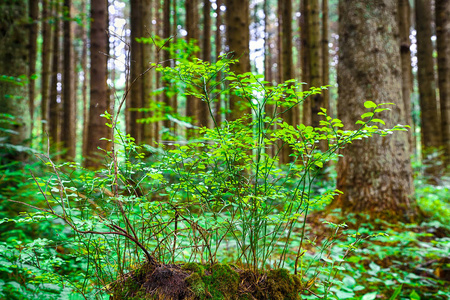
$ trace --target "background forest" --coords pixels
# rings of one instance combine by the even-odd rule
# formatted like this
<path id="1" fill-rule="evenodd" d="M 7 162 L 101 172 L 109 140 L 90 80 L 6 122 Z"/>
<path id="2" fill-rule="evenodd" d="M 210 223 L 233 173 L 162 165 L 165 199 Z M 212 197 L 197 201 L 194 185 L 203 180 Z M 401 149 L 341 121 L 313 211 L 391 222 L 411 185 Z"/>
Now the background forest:
<path id="1" fill-rule="evenodd" d="M 0 299 L 197 299 L 450 299 L 450 0 L 238 0 L 27 0 L 2 0 L 0 10 Z"/>

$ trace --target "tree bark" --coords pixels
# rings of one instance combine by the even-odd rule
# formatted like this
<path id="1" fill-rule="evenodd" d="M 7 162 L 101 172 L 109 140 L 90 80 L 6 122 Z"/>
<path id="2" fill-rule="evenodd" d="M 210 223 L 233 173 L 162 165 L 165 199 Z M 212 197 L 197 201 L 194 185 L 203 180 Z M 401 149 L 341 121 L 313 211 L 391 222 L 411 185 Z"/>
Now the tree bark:
<path id="1" fill-rule="evenodd" d="M 0 48 L 0 74 L 17 78 L 28 74 L 28 58 L 29 54 L 28 49 L 28 44 L 27 15 L 27 1 L 15 1 L 9 0 L 3 2 L 0 12 L 0 32 L 2 45 Z M 8 129 L 15 131 L 18 134 L 10 134 L 8 142 L 14 145 L 26 145 L 30 135 L 30 116 L 28 96 L 28 86 L 22 80 L 16 83 L 7 82 L 0 79 L 0 114 L 9 114 L 15 117 L 16 124 L 1 124 Z M 7 159 L 14 160 L 23 160 L 27 157 L 22 153 L 10 153 Z M 0 133 L 3 137 L 5 133 Z"/>
<path id="2" fill-rule="evenodd" d="M 397 2 L 388 0 L 373 1 L 369 4 L 364 0 L 345 1 L 339 0 L 339 38 L 338 89 L 339 94 L 338 115 L 342 122 L 354 130 L 360 125 L 353 125 L 366 110 L 363 105 L 363 101 L 370 100 L 376 103 L 393 102 L 395 105 L 390 112 L 384 112 L 380 117 L 385 120 L 387 127 L 405 123 L 404 106 L 401 94 L 401 65 L 396 14 L 397 10 Z M 409 158 L 407 133 L 398 132 L 392 136 L 367 139 L 355 141 L 344 150 L 338 164 L 337 188 L 343 192 L 334 202 L 346 212 L 367 213 L 372 216 L 390 220 L 413 220 L 417 213 L 413 195 L 412 171 Z"/>
<path id="3" fill-rule="evenodd" d="M 103 138 L 108 138 L 109 130 L 105 123 L 112 123 L 99 115 L 109 111 L 108 103 L 109 103 L 108 95 L 107 76 L 107 55 L 109 39 L 107 34 L 108 26 L 107 12 L 108 8 L 108 4 L 107 0 L 92 0 L 90 11 L 91 22 L 90 27 L 90 61 L 91 65 L 90 72 L 90 100 L 87 139 L 87 144 L 85 158 L 85 167 L 93 169 L 99 169 L 102 165 L 103 151 L 97 148 L 107 150 L 108 142 Z"/>
<path id="4" fill-rule="evenodd" d="M 130 66 L 130 80 L 133 84 L 131 86 L 127 101 L 127 109 L 129 116 L 127 126 L 127 131 L 135 140 L 135 144 L 139 144 L 143 141 L 142 137 L 143 127 L 142 123 L 137 123 L 137 120 L 142 118 L 142 112 L 136 110 L 143 107 L 142 98 L 142 78 L 140 78 L 142 62 L 142 44 L 138 43 L 136 39 L 143 36 L 142 27 L 142 1 L 136 0 L 130 0 L 130 19 L 131 33 L 130 37 L 131 41 L 130 43 L 131 47 L 130 53 L 131 57 Z"/>
<path id="5" fill-rule="evenodd" d="M 403 102 L 405 107 L 405 111 L 406 121 L 408 125 L 413 126 L 411 111 L 411 100 L 410 95 L 412 88 L 411 83 L 412 83 L 411 60 L 411 53 L 410 49 L 411 43 L 409 36 L 411 23 L 410 19 L 410 15 L 409 0 L 398 0 L 398 19 L 400 39 L 400 52 L 401 58 L 402 80 L 402 90 Z M 414 143 L 413 138 L 413 131 L 409 129 L 408 134 L 408 138 L 410 147 L 409 151 L 412 155 L 413 151 L 413 147 Z"/>
<path id="6" fill-rule="evenodd" d="M 137 83 L 142 90 L 142 94 L 141 107 L 149 108 L 153 99 L 151 94 L 153 90 L 153 83 L 152 81 L 154 77 L 152 71 L 145 73 L 148 69 L 155 53 L 154 49 L 155 47 L 150 43 L 140 43 L 141 53 L 142 56 L 141 65 L 139 66 L 141 74 L 146 73 Z M 152 4 L 152 0 L 141 0 L 141 8 L 140 17 L 142 21 L 140 25 L 141 27 L 142 37 L 151 37 L 153 28 L 152 21 L 152 15 L 153 11 Z M 142 142 L 154 146 L 155 138 L 155 122 L 148 122 L 150 123 L 139 124 L 142 131 Z M 140 114 L 142 118 L 152 118 L 155 114 L 151 111 L 147 111 Z"/>
<path id="7" fill-rule="evenodd" d="M 170 19 L 171 15 L 171 5 L 170 0 L 165 0 L 163 4 L 163 38 L 166 39 L 170 38 L 171 23 Z M 171 114 L 170 108 L 172 109 L 170 98 L 168 94 L 170 90 L 170 83 L 166 81 L 164 83 L 165 91 L 163 94 L 163 100 L 165 107 L 165 114 Z M 166 68 L 170 66 L 170 50 L 168 49 L 163 52 L 163 64 Z M 169 129 L 171 126 L 169 118 L 165 115 L 163 122 L 163 126 Z M 166 46 L 170 46 L 169 44 Z"/>
<path id="8" fill-rule="evenodd" d="M 37 54 L 37 44 L 39 17 L 39 0 L 28 0 L 29 8 L 29 38 L 29 70 L 28 74 L 29 82 L 29 90 L 28 88 L 29 96 L 29 107 L 31 120 L 30 125 L 30 131 L 32 135 L 34 123 L 35 99 L 35 86 L 36 88 L 35 82 Z"/>
<path id="9" fill-rule="evenodd" d="M 437 46 L 438 60 L 438 81 L 440 100 L 441 123 L 442 135 L 442 145 L 444 149 L 445 158 L 445 162 L 447 166 L 450 164 L 450 0 L 435 0 Z"/>
<path id="10" fill-rule="evenodd" d="M 62 135 L 61 140 L 66 151 L 63 157 L 68 160 L 74 160 L 76 153 L 76 109 L 74 95 L 74 57 L 72 40 L 73 42 L 72 21 L 72 0 L 64 0 L 63 44 L 63 58 L 64 62 L 63 79 L 63 108 L 62 131 Z"/>
<path id="11" fill-rule="evenodd" d="M 216 13 L 216 30 L 215 34 L 216 60 L 218 60 L 222 50 L 222 33 L 220 28 L 223 24 L 222 18 L 222 14 L 220 8 L 222 4 L 222 0 L 216 0 L 216 6 L 217 4 Z M 215 112 L 214 116 L 217 124 L 221 124 L 222 120 L 222 106 L 221 104 L 222 100 L 221 95 L 219 95 L 216 102 L 215 101 L 215 106 L 214 108 Z M 220 74 L 218 74 L 217 81 L 220 81 Z"/>
<path id="12" fill-rule="evenodd" d="M 249 45 L 249 0 L 226 0 L 226 31 L 227 43 L 230 51 L 234 52 L 234 57 L 239 58 L 239 62 L 230 68 L 237 74 L 240 74 L 250 72 Z M 241 99 L 235 95 L 231 95 L 229 107 L 230 109 L 230 113 L 228 118 L 230 121 L 238 119 L 251 112 L 245 99 Z"/>
<path id="13" fill-rule="evenodd" d="M 283 82 L 294 78 L 292 50 L 292 2 L 289 0 L 281 0 L 278 2 L 279 10 L 279 24 L 280 31 L 281 49 L 279 50 L 281 55 L 281 82 Z M 297 105 L 283 114 L 282 116 L 285 122 L 290 125 L 295 126 L 299 113 Z M 280 163 L 287 163 L 293 159 L 290 155 L 292 152 L 290 145 L 284 145 L 280 155 Z M 284 106 L 283 110 L 287 108 Z"/>
<path id="14" fill-rule="evenodd" d="M 198 4 L 197 0 L 185 0 L 186 18 L 186 26 L 187 34 L 186 38 L 189 43 L 194 39 L 197 43 L 199 39 L 198 24 L 199 19 L 198 16 Z M 190 122 L 193 124 L 199 124 L 197 119 L 198 115 L 197 110 L 198 112 L 198 102 L 199 100 L 189 94 L 186 98 L 186 116 L 194 119 Z M 187 130 L 187 136 L 190 137 L 192 136 L 192 131 Z M 191 56 L 197 56 L 194 52 Z"/>
<path id="15" fill-rule="evenodd" d="M 309 27 L 310 9 L 309 0 L 303 0 L 301 3 L 300 30 L 301 40 L 301 48 L 300 55 L 302 75 L 302 81 L 306 83 L 303 86 L 303 90 L 305 91 L 309 90 L 310 84 L 309 82 L 310 78 L 310 67 L 309 62 L 310 58 L 309 49 Z M 311 99 L 307 99 L 307 100 L 303 102 L 302 121 L 303 125 L 312 125 L 312 118 L 311 109 L 312 111 Z"/>
<path id="16" fill-rule="evenodd" d="M 329 38 L 328 5 L 328 0 L 322 0 L 322 51 L 322 56 L 321 54 L 322 60 L 322 85 L 329 85 L 330 81 L 329 80 L 330 75 L 329 74 Z M 326 108 L 329 114 L 331 113 L 329 110 L 330 106 L 329 99 L 329 90 L 323 90 L 322 95 L 323 107 Z"/>
<path id="17" fill-rule="evenodd" d="M 321 63 L 320 50 L 321 52 L 320 41 L 320 30 L 319 7 L 319 0 L 309 0 L 310 9 L 308 11 L 308 28 L 309 72 L 310 77 L 309 84 L 313 87 L 318 87 L 322 86 Z M 319 127 L 322 117 L 318 115 L 321 107 L 324 107 L 324 103 L 322 94 L 315 94 L 305 101 L 311 101 L 311 115 L 313 127 Z"/>
<path id="18" fill-rule="evenodd" d="M 202 50 L 202 57 L 204 61 L 211 61 L 211 5 L 210 0 L 203 0 L 203 27 Z M 198 103 L 197 114 L 198 126 L 204 126 L 209 127 L 210 115 L 207 103 L 197 98 Z"/>
<path id="19" fill-rule="evenodd" d="M 58 84 L 61 84 L 61 56 L 61 24 L 60 20 L 61 14 L 61 7 L 58 2 L 54 2 L 54 6 L 53 10 L 54 14 L 54 19 L 52 43 L 53 52 L 52 53 L 52 67 L 50 83 L 49 118 L 48 126 L 49 130 L 50 142 L 56 146 L 56 150 L 58 150 L 61 142 L 61 116 L 60 118 L 61 94 L 58 88 Z"/>
<path id="20" fill-rule="evenodd" d="M 436 85 L 434 75 L 433 46 L 431 40 L 432 33 L 431 28 L 432 19 L 431 14 L 431 2 L 428 0 L 415 0 L 415 6 L 417 33 L 417 48 L 418 70 L 418 82 L 421 113 L 421 127 L 422 149 L 423 160 L 426 158 L 430 150 L 438 148 L 441 144 L 441 132 L 440 127 L 436 125 L 439 119 L 436 95 Z M 436 172 L 436 168 L 427 168 L 430 174 Z"/>
<path id="21" fill-rule="evenodd" d="M 50 18 L 52 11 L 50 5 L 49 0 L 42 0 L 42 46 L 41 59 L 42 63 L 41 76 L 41 125 L 42 137 L 41 142 L 43 145 L 43 149 L 46 149 L 47 141 L 47 134 L 49 119 L 49 102 L 50 88 L 50 81 L 52 66 L 52 53 L 53 49 L 52 34 L 52 29 L 50 23 Z"/>

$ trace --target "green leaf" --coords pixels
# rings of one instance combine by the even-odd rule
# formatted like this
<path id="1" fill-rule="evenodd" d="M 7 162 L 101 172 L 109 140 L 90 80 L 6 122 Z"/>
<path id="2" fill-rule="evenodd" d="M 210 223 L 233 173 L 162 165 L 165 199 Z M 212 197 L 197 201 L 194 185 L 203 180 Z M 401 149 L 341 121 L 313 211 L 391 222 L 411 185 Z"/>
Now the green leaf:
<path id="1" fill-rule="evenodd" d="M 398 286 L 395 290 L 393 294 L 389 299 L 390 300 L 395 300 L 400 293 L 402 289 L 402 285 Z"/>
<path id="2" fill-rule="evenodd" d="M 372 119 L 371 122 L 375 122 L 380 123 L 384 125 L 385 125 L 385 122 L 383 120 L 379 119 Z"/>
<path id="3" fill-rule="evenodd" d="M 366 113 L 365 113 L 362 115 L 361 116 L 362 119 L 369 117 L 371 117 L 375 114 L 372 112 L 368 112 Z"/>
<path id="4" fill-rule="evenodd" d="M 364 107 L 367 108 L 375 108 L 378 106 L 372 101 L 369 100 L 364 102 Z"/>
<path id="5" fill-rule="evenodd" d="M 377 294 L 377 292 L 370 292 L 372 293 L 368 293 L 364 295 L 361 299 L 362 300 L 372 300 L 376 298 Z"/>
<path id="6" fill-rule="evenodd" d="M 421 298 L 417 293 L 417 292 L 413 290 L 410 294 L 409 296 L 411 300 L 420 300 Z"/>

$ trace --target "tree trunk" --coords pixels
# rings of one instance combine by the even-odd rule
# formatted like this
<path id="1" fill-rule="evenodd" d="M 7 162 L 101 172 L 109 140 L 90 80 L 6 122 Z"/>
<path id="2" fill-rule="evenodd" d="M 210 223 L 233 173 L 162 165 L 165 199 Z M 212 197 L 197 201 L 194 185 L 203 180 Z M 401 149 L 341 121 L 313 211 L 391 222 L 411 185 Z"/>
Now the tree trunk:
<path id="1" fill-rule="evenodd" d="M 71 13 L 72 9 L 72 0 L 64 0 L 64 4 L 63 41 L 63 50 L 64 48 L 63 57 L 64 62 L 63 79 L 63 108 L 62 131 L 62 146 L 68 151 L 64 154 L 64 158 L 68 160 L 74 160 L 76 153 L 76 111 L 74 95 L 74 60 L 72 40 L 73 33 L 72 30 L 72 17 Z"/>
<path id="2" fill-rule="evenodd" d="M 61 72 L 61 44 L 60 40 L 61 36 L 61 23 L 60 19 L 61 15 L 61 7 L 58 2 L 54 2 L 54 8 L 53 10 L 54 14 L 53 37 L 52 46 L 53 50 L 52 57 L 52 67 L 50 83 L 49 114 L 49 119 L 48 126 L 49 130 L 50 142 L 56 145 L 56 150 L 58 150 L 61 142 L 61 117 L 60 119 L 61 94 L 58 89 L 58 86 L 61 82 L 60 78 Z"/>
<path id="3" fill-rule="evenodd" d="M 198 30 L 198 4 L 197 0 L 186 0 L 185 4 L 186 14 L 186 26 L 187 34 L 186 38 L 189 42 L 193 39 L 198 42 L 199 37 Z M 198 117 L 197 111 L 198 109 L 198 102 L 199 100 L 189 94 L 186 98 L 186 116 L 194 119 L 190 122 L 193 124 L 198 124 L 198 120 L 195 118 Z M 193 133 L 189 130 L 187 130 L 187 136 L 190 137 Z M 193 56 L 197 56 L 194 53 Z"/>
<path id="4" fill-rule="evenodd" d="M 301 3 L 300 30 L 301 40 L 301 46 L 300 57 L 302 69 L 302 81 L 307 83 L 303 85 L 303 90 L 305 91 L 309 90 L 310 84 L 309 79 L 310 81 L 309 48 L 309 21 L 310 9 L 309 0 L 303 0 Z M 302 123 L 305 125 L 312 125 L 312 117 L 311 110 L 312 106 L 311 103 L 312 99 L 307 99 L 303 104 Z"/>
<path id="5" fill-rule="evenodd" d="M 111 121 L 99 116 L 110 110 L 108 106 L 109 101 L 108 97 L 107 74 L 107 52 L 109 40 L 107 35 L 108 23 L 107 15 L 108 5 L 107 0 L 92 0 L 90 11 L 91 22 L 90 29 L 90 60 L 91 64 L 90 73 L 90 98 L 89 115 L 87 137 L 87 143 L 85 159 L 85 167 L 93 169 L 97 169 L 101 167 L 103 163 L 101 159 L 104 152 L 97 148 L 107 150 L 108 142 L 101 138 L 108 138 L 109 130 L 105 123 L 111 123 Z"/>
<path id="6" fill-rule="evenodd" d="M 81 37 L 82 46 L 81 61 L 81 68 L 83 75 L 81 90 L 83 107 L 83 120 L 82 145 L 82 149 L 83 157 L 86 157 L 87 150 L 88 144 L 88 126 L 89 122 L 88 120 L 89 116 L 88 101 L 87 96 L 88 80 L 88 76 L 87 57 L 88 53 L 87 49 L 88 45 L 87 28 L 88 30 L 86 0 L 82 0 L 82 13 L 86 15 L 83 19 L 83 23 Z M 114 80 L 111 81 L 114 82 Z"/>
<path id="7" fill-rule="evenodd" d="M 328 11 L 328 0 L 322 0 L 322 56 L 321 54 L 322 60 L 322 85 L 329 85 L 330 81 L 329 80 L 329 44 Z M 323 107 L 326 108 L 329 114 L 331 113 L 329 110 L 330 106 L 329 99 L 329 90 L 323 90 L 322 93 Z"/>
<path id="8" fill-rule="evenodd" d="M 420 100 L 421 116 L 421 127 L 422 149 L 423 159 L 426 159 L 429 150 L 435 149 L 441 145 L 441 132 L 440 127 L 436 125 L 439 119 L 436 95 L 436 87 L 434 73 L 433 48 L 431 38 L 432 33 L 431 28 L 432 19 L 431 14 L 431 2 L 428 0 L 415 0 L 415 5 L 417 33 L 417 48 L 418 70 L 418 83 Z M 436 168 L 427 168 L 430 175 L 436 172 Z"/>
<path id="9" fill-rule="evenodd" d="M 0 12 L 0 30 L 2 46 L 0 48 L 0 74 L 8 76 L 17 77 L 28 74 L 28 42 L 28 31 L 26 26 L 27 22 L 27 1 L 8 0 L 3 2 Z M 7 82 L 0 79 L 0 114 L 10 114 L 17 118 L 15 124 L 1 124 L 9 129 L 18 133 L 10 135 L 8 142 L 15 145 L 23 145 L 30 136 L 30 115 L 28 97 L 28 86 L 22 81 L 15 83 Z M 22 153 L 10 153 L 8 158 L 12 160 L 22 160 L 27 157 Z M 2 137 L 5 134 L 1 133 Z"/>
<path id="10" fill-rule="evenodd" d="M 380 117 L 385 120 L 387 127 L 405 123 L 404 106 L 401 95 L 401 66 L 396 15 L 397 5 L 395 1 L 384 0 L 368 3 L 364 0 L 345 1 L 339 0 L 339 40 L 338 89 L 339 95 L 338 116 L 349 129 L 356 129 L 358 125 L 353 125 L 365 111 L 363 101 L 370 100 L 377 103 L 393 102 L 392 111 L 383 113 Z M 413 194 L 412 171 L 409 158 L 407 133 L 398 132 L 392 136 L 384 137 L 377 136 L 370 139 L 355 141 L 344 150 L 338 164 L 337 188 L 343 192 L 335 201 L 335 205 L 342 207 L 345 212 L 367 213 L 372 216 L 390 220 L 411 220 L 416 216 L 415 203 L 412 198 Z"/>
<path id="11" fill-rule="evenodd" d="M 129 115 L 127 127 L 127 131 L 135 140 L 136 144 L 140 144 L 142 141 L 142 135 L 143 127 L 142 123 L 137 123 L 137 120 L 142 118 L 142 113 L 136 110 L 143 107 L 142 98 L 142 85 L 140 76 L 142 63 L 142 45 L 135 40 L 143 36 L 142 27 L 142 1 L 136 0 L 130 0 L 130 23 L 131 31 L 130 40 L 131 47 L 130 76 L 130 82 L 132 83 L 127 101 L 127 110 Z"/>
<path id="12" fill-rule="evenodd" d="M 450 165 L 450 0 L 435 0 L 436 18 L 437 49 L 438 55 L 438 66 L 440 105 L 441 119 L 442 139 L 442 143 L 444 150 L 446 166 Z"/>
<path id="13" fill-rule="evenodd" d="M 321 49 L 320 44 L 320 29 L 319 6 L 319 0 L 308 0 L 310 7 L 308 11 L 308 28 L 309 72 L 310 77 L 309 82 L 310 86 L 314 87 L 318 87 L 322 86 L 321 65 L 321 60 L 320 53 Z M 323 118 L 318 114 L 321 107 L 324 107 L 324 103 L 322 94 L 317 94 L 310 97 L 311 98 L 305 101 L 311 101 L 311 111 L 312 125 L 317 128 Z"/>
<path id="14" fill-rule="evenodd" d="M 211 61 L 211 5 L 210 0 L 203 0 L 203 26 L 202 53 L 202 57 L 204 61 Z M 207 103 L 197 98 L 198 104 L 197 113 L 198 126 L 204 126 L 209 127 L 210 114 L 209 112 Z"/>
<path id="15" fill-rule="evenodd" d="M 52 38 L 52 31 L 50 23 L 50 17 L 52 12 L 49 4 L 49 0 L 42 0 L 42 48 L 41 59 L 42 63 L 41 76 L 41 125 L 42 137 L 41 142 L 43 145 L 43 149 L 46 149 L 47 141 L 47 134 L 49 118 L 49 100 L 50 90 L 50 81 L 52 66 L 52 53 L 53 49 Z"/>
<path id="16" fill-rule="evenodd" d="M 142 61 L 141 59 L 140 72 L 141 74 L 146 73 L 137 83 L 142 89 L 142 94 L 141 107 L 149 108 L 153 99 L 151 95 L 153 88 L 153 73 L 151 72 L 145 73 L 147 70 L 150 66 L 154 52 L 154 45 L 147 43 L 138 44 L 141 49 Z M 152 24 L 152 1 L 156 0 L 143 0 L 141 3 L 141 8 L 140 17 L 142 21 L 140 25 L 141 27 L 142 37 L 150 37 L 152 34 L 153 25 Z M 148 122 L 150 123 L 139 124 L 142 131 L 142 142 L 154 146 L 155 138 L 155 122 Z M 149 111 L 141 113 L 142 118 L 149 118 L 154 117 L 154 112 Z"/>
<path id="17" fill-rule="evenodd" d="M 222 18 L 222 14 L 220 8 L 222 4 L 222 0 L 216 0 L 216 6 L 217 4 L 216 13 L 216 29 L 215 36 L 216 56 L 216 60 L 218 60 L 222 50 L 222 33 L 220 27 L 223 23 Z M 222 105 L 221 104 L 222 100 L 221 95 L 219 95 L 216 102 L 215 103 L 215 115 L 214 115 L 216 123 L 217 124 L 219 125 L 222 121 L 222 113 L 221 109 Z M 220 74 L 218 74 L 217 81 L 220 81 Z"/>
<path id="18" fill-rule="evenodd" d="M 39 15 L 39 0 L 28 0 L 29 8 L 29 65 L 29 70 L 28 75 L 29 83 L 29 87 L 28 91 L 29 95 L 29 107 L 31 120 L 30 125 L 30 131 L 32 135 L 34 123 L 35 99 L 35 82 L 37 54 L 37 43 Z"/>
<path id="19" fill-rule="evenodd" d="M 227 43 L 230 51 L 234 52 L 234 57 L 239 58 L 239 62 L 230 68 L 237 74 L 240 74 L 250 72 L 249 47 L 249 0 L 226 0 L 226 31 Z M 242 99 L 234 95 L 231 95 L 229 108 L 230 108 L 229 120 L 235 120 L 251 112 L 245 99 Z M 244 105 L 245 109 L 241 109 Z"/>
<path id="20" fill-rule="evenodd" d="M 289 0 L 281 0 L 278 2 L 279 10 L 279 24 L 281 44 L 280 54 L 281 58 L 281 82 L 283 82 L 294 78 L 292 50 L 292 2 Z M 290 125 L 295 126 L 295 122 L 299 113 L 297 105 L 283 114 L 282 116 L 285 122 Z M 293 158 L 289 155 L 293 152 L 288 144 L 283 146 L 280 158 L 280 163 L 289 163 Z M 287 109 L 284 106 L 282 110 Z"/>
<path id="21" fill-rule="evenodd" d="M 400 39 L 400 52 L 401 58 L 402 80 L 402 90 L 403 102 L 405 107 L 405 111 L 406 121 L 408 125 L 413 126 L 411 111 L 411 102 L 410 93 L 412 89 L 411 54 L 410 48 L 411 44 L 409 36 L 410 34 L 410 15 L 409 0 L 398 0 L 398 19 Z M 409 151 L 411 155 L 413 152 L 413 131 L 410 129 L 408 132 L 408 138 L 410 147 Z"/>
<path id="22" fill-rule="evenodd" d="M 163 38 L 166 39 L 170 38 L 171 22 L 170 23 L 171 11 L 171 5 L 170 0 L 165 0 L 163 4 Z M 172 108 L 170 98 L 168 94 L 170 90 L 170 83 L 166 81 L 164 83 L 165 91 L 163 94 L 163 100 L 165 107 L 165 114 L 171 114 L 170 108 Z M 170 67 L 170 50 L 168 49 L 163 52 L 163 65 L 166 67 Z M 171 127 L 169 118 L 165 115 L 163 122 L 163 126 L 168 129 Z"/>

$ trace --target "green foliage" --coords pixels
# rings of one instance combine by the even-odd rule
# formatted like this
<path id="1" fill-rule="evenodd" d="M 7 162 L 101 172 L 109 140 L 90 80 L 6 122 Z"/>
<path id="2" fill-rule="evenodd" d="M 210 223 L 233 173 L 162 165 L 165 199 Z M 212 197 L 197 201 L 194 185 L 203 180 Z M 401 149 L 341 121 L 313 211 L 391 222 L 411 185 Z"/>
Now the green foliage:
<path id="1" fill-rule="evenodd" d="M 353 141 L 377 135 L 386 135 L 398 130 L 405 130 L 401 125 L 388 130 L 378 128 L 383 121 L 376 118 L 378 113 L 387 109 L 387 103 L 378 104 L 368 101 L 364 105 L 370 110 L 356 123 L 361 126 L 355 130 L 345 130 L 341 120 L 330 118 L 324 108 L 320 114 L 324 117 L 318 128 L 302 125 L 294 126 L 283 121 L 281 115 L 303 101 L 309 96 L 320 92 L 322 88 L 313 88 L 305 92 L 297 82 L 291 81 L 271 87 L 259 77 L 249 73 L 237 75 L 230 71 L 230 67 L 235 61 L 224 56 L 215 64 L 198 60 L 181 62 L 174 68 L 159 68 L 167 80 L 184 83 L 187 94 L 195 96 L 207 104 L 212 118 L 212 105 L 224 92 L 239 96 L 242 108 L 250 108 L 252 113 L 232 122 L 215 123 L 215 128 L 199 128 L 195 139 L 168 147 L 161 145 L 161 151 L 146 152 L 147 147 L 136 145 L 132 136 L 124 135 L 117 127 L 116 119 L 109 116 L 109 126 L 115 130 L 114 149 L 106 154 L 112 159 L 104 170 L 93 173 L 74 163 L 55 164 L 49 156 L 40 156 L 52 174 L 47 178 L 34 178 L 43 198 L 42 205 L 29 204 L 38 211 L 21 217 L 14 222 L 45 222 L 65 224 L 65 232 L 73 234 L 67 257 L 53 252 L 41 252 L 49 267 L 40 269 L 44 274 L 33 274 L 40 284 L 46 284 L 52 273 L 62 283 L 85 297 L 105 294 L 110 283 L 136 269 L 145 261 L 149 263 L 203 262 L 217 269 L 215 281 L 222 281 L 220 263 L 234 262 L 256 272 L 268 269 L 279 269 L 287 267 L 299 277 L 294 282 L 306 295 L 312 286 L 319 285 L 317 293 L 327 297 L 341 292 L 330 288 L 338 283 L 338 271 L 342 270 L 342 263 L 364 239 L 358 235 L 341 243 L 348 250 L 344 252 L 335 249 L 335 244 L 344 224 L 328 223 L 333 229 L 328 238 L 314 249 L 314 255 L 309 259 L 308 249 L 315 241 L 306 228 L 307 216 L 312 209 L 325 205 L 340 191 L 333 190 L 321 193 L 322 189 L 315 189 L 315 180 L 328 161 L 338 159 L 337 151 Z M 278 154 L 284 146 L 292 150 L 292 162 L 285 166 L 279 164 L 279 155 L 271 156 L 268 150 L 272 146 Z M 72 284 L 61 270 L 63 266 L 79 272 Z M 317 146 L 320 141 L 326 142 L 327 150 L 322 153 Z M 267 115 L 265 107 L 270 104 L 275 107 L 272 115 Z M 347 280 L 347 291 L 357 291 L 357 287 Z M 26 259 L 21 252 L 16 260 Z M 38 245 L 33 244 L 28 247 L 35 250 Z M 224 91 L 225 82 L 229 89 Z"/>

